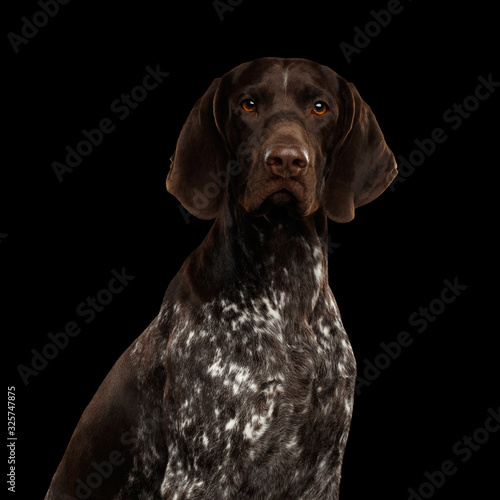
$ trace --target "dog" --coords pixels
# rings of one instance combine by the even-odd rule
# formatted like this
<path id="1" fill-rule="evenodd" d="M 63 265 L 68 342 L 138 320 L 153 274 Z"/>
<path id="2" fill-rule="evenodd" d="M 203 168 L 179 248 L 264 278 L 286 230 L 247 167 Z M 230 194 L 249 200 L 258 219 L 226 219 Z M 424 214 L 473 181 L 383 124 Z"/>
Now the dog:
<path id="1" fill-rule="evenodd" d="M 379 197 L 397 174 L 396 163 L 370 107 L 363 101 L 355 87 L 329 68 L 305 59 L 264 58 L 242 64 L 214 81 L 194 106 L 180 133 L 167 178 L 167 189 L 198 219 L 216 219 L 202 244 L 188 257 L 168 287 L 158 316 L 117 361 L 82 415 L 52 482 L 45 500 L 69 498 L 164 500 L 219 500 L 338 499 L 342 461 L 351 421 L 356 372 L 355 359 L 328 281 L 327 218 L 344 223 L 354 219 L 355 209 Z"/>

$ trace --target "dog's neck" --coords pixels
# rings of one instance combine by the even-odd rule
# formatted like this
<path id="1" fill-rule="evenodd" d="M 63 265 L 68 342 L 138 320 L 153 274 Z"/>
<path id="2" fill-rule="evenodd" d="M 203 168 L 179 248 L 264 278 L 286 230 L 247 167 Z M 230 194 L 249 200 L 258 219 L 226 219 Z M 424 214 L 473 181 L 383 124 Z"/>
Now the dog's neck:
<path id="1" fill-rule="evenodd" d="M 202 301 L 222 296 L 235 301 L 244 292 L 246 296 L 256 297 L 268 294 L 283 293 L 293 298 L 293 307 L 296 313 L 310 315 L 321 291 L 327 286 L 327 218 L 321 207 L 316 213 L 304 218 L 292 217 L 285 209 L 275 208 L 265 215 L 254 217 L 245 212 L 241 205 L 231 209 L 227 204 L 225 210 L 219 214 L 206 238 L 190 257 L 186 263 L 186 270 L 191 282 Z"/>

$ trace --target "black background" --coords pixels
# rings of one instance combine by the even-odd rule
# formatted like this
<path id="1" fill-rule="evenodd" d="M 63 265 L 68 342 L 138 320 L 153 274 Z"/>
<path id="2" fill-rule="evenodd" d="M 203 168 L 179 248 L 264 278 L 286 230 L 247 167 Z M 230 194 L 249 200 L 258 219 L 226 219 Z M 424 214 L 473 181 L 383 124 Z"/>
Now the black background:
<path id="1" fill-rule="evenodd" d="M 494 490 L 493 452 L 499 437 L 493 433 L 465 463 L 453 450 L 456 443 L 485 425 L 489 409 L 498 409 L 498 373 L 495 348 L 498 285 L 492 257 L 496 222 L 493 213 L 498 155 L 497 90 L 454 130 L 442 117 L 446 111 L 475 93 L 479 76 L 500 81 L 493 52 L 498 30 L 491 2 L 451 3 L 449 9 L 429 1 L 401 0 L 402 10 L 348 62 L 338 45 L 352 42 L 356 31 L 374 19 L 369 11 L 386 9 L 388 2 L 304 2 L 244 0 L 220 19 L 211 2 L 72 2 L 68 3 L 16 52 L 5 35 L 8 86 L 2 98 L 7 114 L 4 136 L 8 159 L 2 169 L 0 247 L 3 292 L 2 317 L 8 386 L 16 386 L 17 447 L 16 451 L 17 497 L 42 499 L 79 417 L 114 362 L 157 314 L 166 287 L 188 254 L 201 242 L 211 223 L 190 218 L 187 225 L 174 198 L 165 191 L 165 180 L 180 129 L 192 106 L 212 81 L 239 63 L 262 56 L 303 57 L 327 65 L 353 83 L 372 108 L 395 155 L 406 157 L 439 126 L 448 137 L 401 183 L 368 206 L 357 210 L 356 219 L 345 226 L 331 222 L 330 282 L 357 358 L 359 375 L 402 330 L 415 340 L 356 397 L 353 421 L 344 462 L 341 495 L 342 500 L 366 498 L 404 499 L 446 460 L 454 461 L 457 471 L 433 492 L 433 498 L 489 498 Z M 78 322 L 83 331 L 25 385 L 18 372 L 19 365 L 31 366 L 32 348 L 41 351 L 49 341 L 47 335 L 61 331 L 69 320 Z M 96 128 L 103 118 L 110 118 L 116 128 L 59 183 L 51 164 L 64 161 L 67 146 L 75 147 L 84 138 L 81 131 Z M 88 324 L 75 312 L 79 304 L 108 286 L 112 268 L 136 277 Z M 148 66 L 170 73 L 123 121 L 111 109 L 111 103 L 141 83 Z M 24 15 L 30 20 L 42 9 L 34 0 L 13 4 L 3 32 L 21 34 Z M 409 322 L 410 315 L 432 302 L 442 312 L 419 333 Z M 446 280 L 468 286 L 452 304 L 438 304 Z"/>

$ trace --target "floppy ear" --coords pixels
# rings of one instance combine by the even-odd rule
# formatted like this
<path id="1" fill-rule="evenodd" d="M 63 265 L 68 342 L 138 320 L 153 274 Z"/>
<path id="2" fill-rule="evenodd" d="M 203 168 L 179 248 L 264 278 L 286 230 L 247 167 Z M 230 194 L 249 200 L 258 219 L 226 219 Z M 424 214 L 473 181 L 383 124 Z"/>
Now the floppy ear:
<path id="1" fill-rule="evenodd" d="M 180 133 L 177 143 L 175 152 L 171 159 L 171 165 L 166 182 L 167 190 L 176 197 L 191 214 L 202 219 L 210 219 L 215 218 L 221 207 L 224 196 L 225 188 L 224 184 L 227 161 L 227 155 L 224 142 L 217 128 L 214 113 L 214 98 L 218 88 L 220 79 L 215 79 L 201 99 L 197 101 L 189 115 Z"/>
<path id="2" fill-rule="evenodd" d="M 363 101 L 354 85 L 337 76 L 340 95 L 344 110 L 340 115 L 340 119 L 343 130 L 340 136 L 340 142 L 333 155 L 331 167 L 325 182 L 324 198 L 327 215 L 336 222 L 348 222 L 355 217 L 355 208 L 368 203 L 378 197 L 389 185 L 397 174 L 397 165 L 393 154 L 387 145 L 371 108 Z"/>

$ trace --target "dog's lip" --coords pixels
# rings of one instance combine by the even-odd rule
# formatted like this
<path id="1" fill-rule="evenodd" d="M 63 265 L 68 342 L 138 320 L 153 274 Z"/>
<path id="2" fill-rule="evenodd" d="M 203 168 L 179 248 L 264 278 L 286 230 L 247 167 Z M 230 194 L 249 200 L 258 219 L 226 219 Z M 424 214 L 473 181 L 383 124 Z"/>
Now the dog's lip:
<path id="1" fill-rule="evenodd" d="M 271 194 L 272 197 L 272 195 L 281 194 L 288 194 L 294 196 L 293 194 L 289 189 L 285 188 L 282 188 L 278 190 Z"/>
<path id="2" fill-rule="evenodd" d="M 277 178 L 271 179 L 261 185 L 251 193 L 247 193 L 247 209 L 250 211 L 256 211 L 264 204 L 283 205 L 292 203 L 296 203 L 296 208 L 299 211 L 303 209 L 305 187 L 296 180 L 290 179 Z"/>
<path id="3" fill-rule="evenodd" d="M 259 197 L 264 201 L 266 199 L 271 198 L 274 196 L 280 197 L 291 196 L 301 202 L 304 192 L 304 187 L 298 182 L 294 180 L 290 179 L 272 179 L 267 185 L 261 192 Z"/>
<path id="4" fill-rule="evenodd" d="M 286 204 L 292 202 L 296 200 L 296 198 L 291 192 L 286 189 L 283 188 L 273 193 L 267 198 L 275 204 L 277 205 L 281 205 Z"/>

